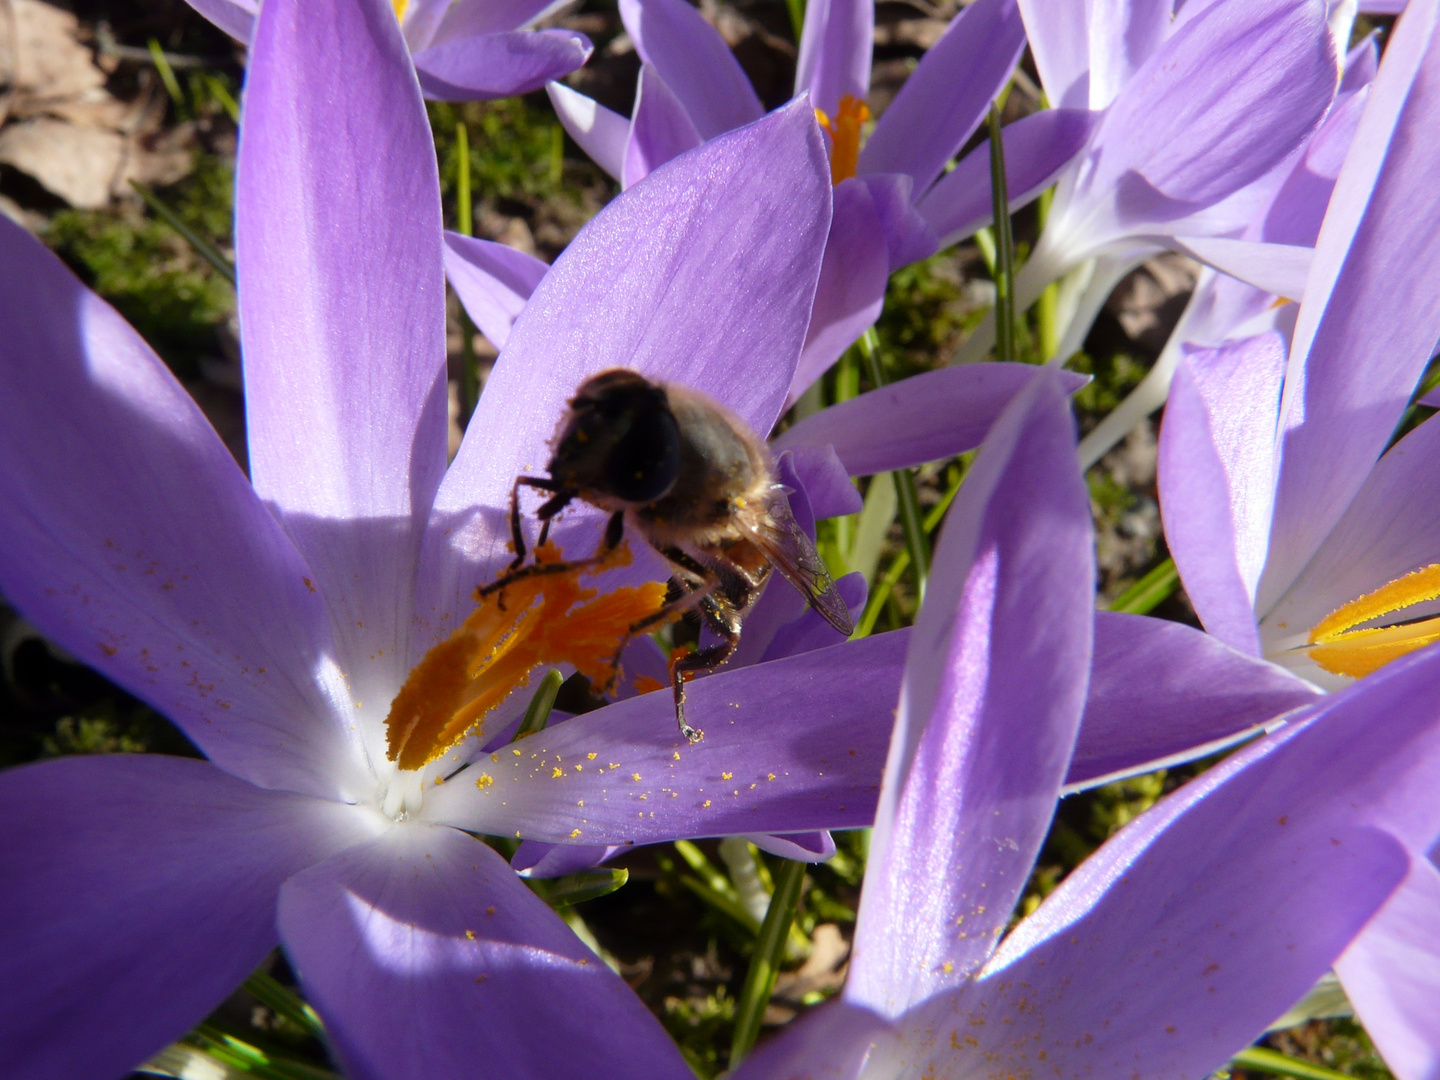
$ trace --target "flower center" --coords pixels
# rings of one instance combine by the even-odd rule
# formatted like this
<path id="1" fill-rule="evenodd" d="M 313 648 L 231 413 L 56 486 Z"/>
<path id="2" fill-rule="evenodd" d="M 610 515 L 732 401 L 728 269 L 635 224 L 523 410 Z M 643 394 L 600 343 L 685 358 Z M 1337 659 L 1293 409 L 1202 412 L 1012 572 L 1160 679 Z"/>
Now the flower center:
<path id="1" fill-rule="evenodd" d="M 1321 620 L 1309 633 L 1309 655 L 1324 671 L 1354 678 L 1360 678 L 1413 651 L 1440 639 L 1440 616 L 1398 621 L 1390 625 L 1359 628 L 1360 624 L 1423 602 L 1440 598 L 1440 564 L 1432 564 L 1403 576 L 1346 604 Z"/>
<path id="2" fill-rule="evenodd" d="M 861 134 L 862 125 L 870 119 L 870 111 L 864 101 L 848 94 L 841 97 L 836 117 L 832 120 L 821 108 L 815 110 L 818 123 L 830 133 L 832 142 L 831 155 L 832 183 L 836 185 L 856 175 L 862 139 Z"/>
<path id="3" fill-rule="evenodd" d="M 568 663 L 603 690 L 614 682 L 618 652 L 632 626 L 664 605 L 666 587 L 659 583 L 620 587 L 607 594 L 579 585 L 580 578 L 630 564 L 631 552 L 623 543 L 596 561 L 565 565 L 553 543 L 535 550 L 535 563 L 561 569 L 520 578 L 489 595 L 475 594 L 477 608 L 450 637 L 433 647 L 411 672 L 392 703 L 387 720 L 387 756 L 403 770 L 415 770 L 435 760 L 473 731 L 482 734 L 485 715 L 528 681 L 535 667 Z"/>

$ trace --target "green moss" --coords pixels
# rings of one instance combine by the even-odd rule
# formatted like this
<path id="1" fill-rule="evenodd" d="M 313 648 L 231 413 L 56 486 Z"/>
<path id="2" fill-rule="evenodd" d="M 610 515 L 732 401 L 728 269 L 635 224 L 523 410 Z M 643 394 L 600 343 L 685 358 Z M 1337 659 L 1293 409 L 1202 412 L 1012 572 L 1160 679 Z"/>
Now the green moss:
<path id="1" fill-rule="evenodd" d="M 1094 376 L 1093 380 L 1074 395 L 1075 406 L 1082 417 L 1087 416 L 1097 420 L 1109 414 L 1145 376 L 1147 369 L 1133 358 L 1123 353 L 1114 353 L 1102 360 L 1080 351 L 1067 365 L 1071 370 Z"/>
<path id="2" fill-rule="evenodd" d="M 429 103 L 432 130 L 435 137 L 443 191 L 447 205 L 453 205 L 458 173 L 458 159 L 455 131 L 462 120 L 469 130 L 471 186 L 477 200 L 494 198 L 536 202 L 572 192 L 565 184 L 563 131 L 553 114 L 522 99 L 507 99 L 502 101 L 462 103 Z"/>

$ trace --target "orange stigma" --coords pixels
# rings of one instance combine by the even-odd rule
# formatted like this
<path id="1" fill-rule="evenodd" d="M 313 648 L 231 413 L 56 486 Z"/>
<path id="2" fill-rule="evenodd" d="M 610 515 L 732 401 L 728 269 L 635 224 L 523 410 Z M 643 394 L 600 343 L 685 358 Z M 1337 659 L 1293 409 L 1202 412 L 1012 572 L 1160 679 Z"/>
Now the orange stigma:
<path id="1" fill-rule="evenodd" d="M 522 577 L 487 597 L 476 591 L 477 608 L 449 638 L 433 647 L 412 671 L 392 703 L 387 720 L 387 756 L 405 770 L 417 769 L 437 759 L 471 732 L 482 733 L 484 716 L 524 684 L 537 666 L 568 663 L 599 687 L 609 687 L 615 676 L 616 652 L 632 625 L 663 607 L 667 586 L 657 583 L 622 587 L 600 596 L 598 589 L 581 587 L 580 578 L 630 564 L 630 551 L 623 543 L 596 562 L 586 562 L 551 573 Z M 552 543 L 534 550 L 536 564 L 560 564 L 562 555 Z"/>
<path id="2" fill-rule="evenodd" d="M 831 154 L 832 183 L 836 185 L 856 175 L 861 144 L 861 128 L 871 117 L 870 111 L 864 101 L 848 94 L 841 97 L 836 117 L 832 120 L 822 109 L 815 109 L 818 122 L 830 133 L 832 141 Z"/>
<path id="3" fill-rule="evenodd" d="M 1403 576 L 1344 605 L 1317 623 L 1309 635 L 1309 655 L 1320 667 L 1330 673 L 1356 678 L 1364 677 L 1396 659 L 1440 639 L 1440 616 L 1402 622 L 1391 625 L 1354 629 L 1362 623 L 1422 602 L 1440 598 L 1440 564 L 1432 564 Z"/>

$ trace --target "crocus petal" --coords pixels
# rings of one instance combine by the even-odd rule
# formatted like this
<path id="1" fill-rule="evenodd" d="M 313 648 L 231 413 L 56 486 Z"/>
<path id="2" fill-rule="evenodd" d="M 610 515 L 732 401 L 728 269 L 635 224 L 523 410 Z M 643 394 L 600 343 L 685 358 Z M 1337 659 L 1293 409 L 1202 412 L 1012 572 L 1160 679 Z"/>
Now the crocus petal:
<path id="1" fill-rule="evenodd" d="M 763 834 L 748 834 L 744 837 L 762 850 L 780 857 L 799 861 L 822 862 L 832 857 L 837 850 L 832 835 L 827 831 L 783 835 Z"/>
<path id="2" fill-rule="evenodd" d="M 702 137 L 707 140 L 760 118 L 765 112 L 750 82 L 723 38 L 687 0 L 620 0 L 620 14 L 642 60 L 654 66 L 682 104 Z"/>
<path id="3" fill-rule="evenodd" d="M 629 137 L 629 120 L 563 84 L 553 82 L 546 85 L 546 89 L 561 124 L 586 154 L 615 179 L 619 180 L 623 171 L 624 156 Z"/>
<path id="4" fill-rule="evenodd" d="M 187 0 L 191 7 L 214 25 L 241 43 L 248 45 L 253 33 L 255 19 L 259 5 L 252 0 Z"/>
<path id="5" fill-rule="evenodd" d="M 508 559 L 505 513 L 514 476 L 540 470 L 548 459 L 546 445 L 569 397 L 584 378 L 610 366 L 626 366 L 658 380 L 683 382 L 713 396 L 759 432 L 768 431 L 779 414 L 808 324 L 830 213 L 828 163 L 813 112 L 802 102 L 679 157 L 609 204 L 567 248 L 540 284 L 518 321 L 489 379 L 457 459 L 444 480 L 428 536 L 421 612 L 432 612 L 436 627 L 468 608 L 468 596 L 498 559 Z M 565 516 L 579 528 L 594 518 L 578 511 Z"/>
<path id="6" fill-rule="evenodd" d="M 1171 29 L 1172 3 L 1160 0 L 1089 0 L 1087 23 L 1089 53 L 1091 62 L 1089 74 L 1089 105 L 1092 110 L 1104 110 L 1162 43 Z"/>
<path id="7" fill-rule="evenodd" d="M 1295 297 L 1303 292 L 1313 256 L 1312 247 L 1272 243 L 1265 243 L 1223 237 L 1175 236 L 1166 240 L 1169 246 L 1263 291 L 1281 297 Z"/>
<path id="8" fill-rule="evenodd" d="M 561 6 L 554 0 L 452 0 L 431 1 L 444 14 L 436 29 L 425 43 L 429 45 L 438 45 L 458 38 L 497 33 L 526 28 L 537 19 Z M 416 0 L 412 0 L 404 12 L 408 39 L 410 25 L 416 16 Z"/>
<path id="9" fill-rule="evenodd" d="M 786 403 L 788 409 L 808 387 L 821 377 L 880 315 L 891 266 L 884 226 L 870 188 L 857 178 L 849 178 L 834 188 L 833 212 L 812 313 L 802 354 L 795 370 Z"/>
<path id="10" fill-rule="evenodd" d="M 1081 151 L 1101 114 L 1075 109 L 1048 109 L 1028 116 L 1002 128 L 1008 195 L 1012 210 L 1027 204 L 1054 181 L 1055 176 Z M 969 153 L 920 198 L 916 207 L 940 236 L 942 247 L 960 241 L 991 221 L 992 213 L 989 147 L 988 140 Z"/>
<path id="11" fill-rule="evenodd" d="M 979 446 L 1004 408 L 1041 373 L 1033 364 L 980 363 L 939 369 L 898 381 L 817 412 L 786 430 L 771 444 L 777 452 L 805 447 L 831 446 L 851 476 L 863 476 L 948 458 Z M 1061 386 L 1071 394 L 1086 383 L 1086 377 L 1067 372 L 1061 374 Z"/>
<path id="12" fill-rule="evenodd" d="M 651 843 L 679 838 L 862 827 L 873 821 L 879 779 L 907 635 L 891 633 L 806 653 L 775 662 L 719 672 L 687 686 L 686 717 L 705 732 L 704 741 L 690 747 L 676 729 L 672 696 L 665 692 L 645 694 L 576 718 L 480 759 L 425 797 L 424 818 L 479 832 L 564 843 L 597 844 Z"/>
<path id="13" fill-rule="evenodd" d="M 6 929 L 6 947 L 0 954 L 0 974 L 13 989 L 0 1020 L 0 1071 L 9 1080 L 118 1077 L 189 1030 L 219 1004 L 276 945 L 274 915 L 277 890 L 288 876 L 372 834 L 377 822 L 354 806 L 256 787 L 233 778 L 204 761 L 143 755 L 67 758 L 0 773 L 0 789 L 10 809 L 0 910 Z"/>
<path id="14" fill-rule="evenodd" d="M 916 192 L 924 192 L 983 120 L 989 106 L 1007 83 L 1025 45 L 1025 32 L 1015 0 L 977 0 L 957 14 L 939 40 L 931 46 L 876 125 L 861 154 L 858 168 L 865 173 L 896 172 L 911 175 Z M 857 4 L 873 14 L 873 3 Z M 818 107 L 827 108 L 817 97 Z"/>
<path id="15" fill-rule="evenodd" d="M 414 61 L 422 91 L 432 99 L 450 101 L 484 101 L 532 92 L 584 65 L 594 49 L 586 35 L 570 30 L 496 32 L 456 38 L 415 53 Z"/>
<path id="16" fill-rule="evenodd" d="M 452 8 L 472 9 L 481 5 L 463 0 L 407 0 L 399 9 L 402 34 L 412 53 L 423 49 L 434 41 L 436 30 Z M 516 24 L 509 24 L 496 29 L 513 29 Z M 499 7 L 502 5 L 487 3 L 486 7 Z"/>
<path id="17" fill-rule="evenodd" d="M 1377 463 L 1357 495 L 1288 592 L 1267 615 L 1261 627 L 1268 642 L 1304 635 L 1322 618 L 1343 605 L 1410 572 L 1440 561 L 1440 507 L 1436 500 L 1416 494 L 1434 491 L 1440 482 L 1440 424 L 1432 418 L 1408 434 Z"/>
<path id="18" fill-rule="evenodd" d="M 540 841 L 522 841 L 510 863 L 511 869 L 518 871 L 528 870 L 530 878 L 541 879 L 560 877 L 595 867 L 620 850 L 616 845 L 603 845 L 546 844 Z"/>
<path id="19" fill-rule="evenodd" d="M 858 177 L 859 181 L 870 191 L 886 239 L 891 272 L 933 255 L 940 248 L 938 234 L 915 206 L 912 196 L 913 183 L 910 177 L 902 173 L 879 173 Z"/>
<path id="20" fill-rule="evenodd" d="M 863 101 L 869 93 L 874 31 L 874 0 L 816 0 L 806 5 L 796 73 L 795 95 L 808 92 L 815 107 L 834 117 L 842 97 L 847 96 Z"/>
<path id="21" fill-rule="evenodd" d="M 1320 691 L 1282 668 L 1232 650 L 1212 636 L 1171 621 L 1101 611 L 1096 616 L 1094 659 L 1081 729 L 1067 778 L 1067 789 L 1075 790 L 1201 756 L 1258 730 L 1289 711 L 1311 703 Z"/>
<path id="22" fill-rule="evenodd" d="M 1029 44 L 1043 88 L 1053 107 L 1088 109 L 1089 89 L 1088 3 L 1076 3 L 1071 0 L 1018 0 Z"/>
<path id="23" fill-rule="evenodd" d="M 281 935 L 308 997 L 325 1020 L 332 1046 L 356 1080 L 414 1080 L 473 1074 L 478 1061 L 495 1076 L 593 1077 L 602 1059 L 606 1076 L 686 1080 L 692 1075 L 669 1037 L 624 983 L 483 843 L 457 831 L 416 824 L 394 829 L 371 843 L 353 848 L 292 878 L 281 891 L 278 920 Z"/>
<path id="24" fill-rule="evenodd" d="M 1271 558 L 1259 599 L 1262 612 L 1285 591 L 1357 492 L 1389 438 L 1440 335 L 1440 222 L 1434 178 L 1440 169 L 1440 69 L 1440 7 L 1413 3 L 1395 28 L 1322 227 L 1294 335 L 1281 419 L 1283 447 Z"/>
<path id="25" fill-rule="evenodd" d="M 1284 342 L 1277 334 L 1265 334 L 1211 350 L 1189 350 L 1178 365 L 1166 410 L 1159 451 L 1158 474 L 1165 534 L 1187 593 L 1207 630 L 1236 649 L 1257 656 L 1260 651 L 1254 606 L 1255 590 L 1265 564 L 1275 479 L 1275 426 L 1285 362 Z"/>
<path id="26" fill-rule="evenodd" d="M 1089 501 L 1075 461 L 1075 434 L 1066 391 L 1051 372 L 1018 394 L 988 436 L 947 519 L 911 642 L 871 851 L 845 998 L 892 1017 L 934 993 L 961 983 L 986 959 L 1026 881 L 1050 821 L 1078 730 L 1091 658 L 1094 570 Z M 1043 618 L 1034 603 L 1045 596 Z"/>
<path id="27" fill-rule="evenodd" d="M 251 470 L 256 489 L 273 508 L 305 557 L 332 614 L 345 670 L 358 701 L 387 699 L 404 678 L 420 528 L 446 465 L 445 319 L 439 190 L 430 125 L 394 14 L 385 0 L 346 0 L 320 5 L 299 0 L 265 0 L 251 54 L 237 170 L 236 245 Z"/>
<path id="28" fill-rule="evenodd" d="M 303 560 L 253 490 L 191 398 L 133 330 L 26 231 L 5 219 L 0 222 L 0 494 L 0 586 L 8 599 L 53 640 L 168 716 L 220 767 L 258 784 L 333 796 L 362 782 L 348 736 L 348 699 L 335 667 L 329 618 Z"/>
<path id="29" fill-rule="evenodd" d="M 1336 970 L 1362 1024 L 1398 1080 L 1430 1080 L 1440 1069 L 1440 1030 L 1435 1023 L 1440 1006 L 1440 872 L 1429 858 L 1414 854 L 1407 878 L 1336 963 Z"/>
<path id="30" fill-rule="evenodd" d="M 1338 176 L 1351 145 L 1368 96 L 1368 87 L 1337 100 L 1320 128 L 1307 144 L 1304 153 L 1277 193 L 1260 228 L 1260 237 L 1269 243 L 1314 246 Z M 1303 295 L 1303 284 L 1300 292 L 1286 292 L 1279 295 L 1294 297 Z"/>
<path id="31" fill-rule="evenodd" d="M 832 1000 L 807 1011 L 759 1047 L 730 1074 L 731 1080 L 854 1080 L 872 1044 L 881 1033 L 888 1030 L 888 1023 L 873 1011 L 841 999 Z"/>
<path id="32" fill-rule="evenodd" d="M 1077 187 L 1074 203 L 1065 209 L 1064 227 L 1082 231 L 1093 243 L 1187 215 L 1240 189 L 1278 165 L 1320 121 L 1331 101 L 1338 78 L 1337 62 L 1324 20 L 1324 5 L 1313 0 L 1259 0 L 1248 4 L 1214 4 L 1179 27 L 1162 48 L 1148 59 L 1110 106 L 1096 130 L 1089 155 L 1094 165 Z"/>
<path id="33" fill-rule="evenodd" d="M 445 235 L 444 263 L 447 277 L 470 318 L 496 349 L 504 349 L 514 322 L 549 268 L 543 261 L 502 244 L 473 238 L 447 231 Z"/>
<path id="34" fill-rule="evenodd" d="M 624 162 L 622 185 L 627 188 L 638 182 L 656 168 L 682 153 L 700 145 L 701 139 L 684 107 L 660 77 L 656 69 L 648 63 L 643 65 L 638 83 L 633 117 Z"/>

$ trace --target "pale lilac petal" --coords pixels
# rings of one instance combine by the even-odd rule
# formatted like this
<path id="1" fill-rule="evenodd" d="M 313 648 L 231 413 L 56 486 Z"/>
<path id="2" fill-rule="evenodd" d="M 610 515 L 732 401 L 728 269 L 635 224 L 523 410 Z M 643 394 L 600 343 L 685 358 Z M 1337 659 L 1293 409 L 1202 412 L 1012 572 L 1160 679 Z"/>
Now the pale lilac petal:
<path id="1" fill-rule="evenodd" d="M 613 845 L 594 845 L 550 844 L 527 840 L 522 842 L 510 862 L 511 869 L 518 871 L 529 871 L 529 877 L 537 879 L 555 878 L 593 868 L 615 854 L 620 848 Z"/>
<path id="2" fill-rule="evenodd" d="M 307 567 L 185 390 L 119 315 L 85 288 L 34 238 L 7 219 L 0 222 L 0 500 L 0 586 L 9 600 L 54 641 L 172 719 L 218 766 L 255 783 L 329 795 L 359 790 L 359 760 L 350 750 L 348 703 L 333 662 L 329 618 Z"/>
<path id="3" fill-rule="evenodd" d="M 1397 1080 L 1432 1080 L 1440 1070 L 1440 1029 L 1435 1022 L 1440 1013 L 1440 873 L 1433 862 L 1422 855 L 1412 855 L 1410 871 L 1406 879 L 1336 963 L 1336 972 L 1365 1029 Z"/>
<path id="4" fill-rule="evenodd" d="M 706 733 L 693 747 L 677 731 L 671 694 L 661 690 L 609 705 L 484 756 L 425 797 L 424 818 L 483 833 L 582 845 L 648 843 L 679 838 L 862 827 L 871 824 L 908 635 L 893 632 L 764 664 L 720 671 L 687 687 L 687 718 Z"/>
<path id="5" fill-rule="evenodd" d="M 1082 149 L 1101 114 L 1077 109 L 1049 109 L 1027 116 L 1002 129 L 1009 200 L 1013 211 L 1033 200 Z M 992 220 L 992 205 L 989 146 L 988 140 L 969 153 L 918 200 L 917 207 L 946 245 L 962 240 Z"/>
<path id="6" fill-rule="evenodd" d="M 784 484 L 802 486 L 814 517 L 818 520 L 858 513 L 863 509 L 863 500 L 833 447 L 827 446 L 802 446 L 792 450 L 778 450 L 780 472 L 783 478 L 788 470 L 795 479 L 781 479 Z"/>
<path id="7" fill-rule="evenodd" d="M 586 154 L 615 179 L 619 180 L 623 171 L 625 150 L 629 139 L 630 120 L 560 83 L 549 83 L 546 89 L 561 124 Z"/>
<path id="8" fill-rule="evenodd" d="M 892 1017 L 933 994 L 960 984 L 985 961 L 1023 888 L 1052 817 L 1079 727 L 1091 657 L 1094 563 L 1089 500 L 1075 460 L 1074 424 L 1066 392 L 1052 371 L 1017 395 L 985 441 L 947 518 L 907 657 L 902 693 L 875 826 L 845 998 Z"/>
<path id="9" fill-rule="evenodd" d="M 1052 107 L 1087 109 L 1089 100 L 1089 74 L 1088 3 L 1077 3 L 1072 0 L 1018 0 L 1029 44 L 1043 88 Z"/>
<path id="10" fill-rule="evenodd" d="M 805 344 L 786 397 L 786 408 L 793 404 L 806 389 L 821 377 L 880 315 L 891 266 L 886 232 L 870 188 L 857 178 L 849 178 L 834 188 L 833 215 Z"/>
<path id="11" fill-rule="evenodd" d="M 330 607 L 345 672 L 357 700 L 387 698 L 405 677 L 419 534 L 445 466 L 447 424 L 441 215 L 432 134 L 393 10 L 384 0 L 341 0 L 334 4 L 265 0 L 251 53 L 237 169 L 236 242 L 250 458 L 253 481 L 307 559 L 317 588 Z"/>
<path id="12" fill-rule="evenodd" d="M 859 181 L 870 191 L 886 238 L 891 272 L 933 255 L 939 248 L 939 238 L 934 229 L 913 204 L 911 177 L 902 173 L 879 173 L 858 177 Z"/>
<path id="13" fill-rule="evenodd" d="M 586 35 L 570 30 L 553 30 L 496 32 L 452 39 L 417 52 L 413 58 L 421 87 L 427 97 L 445 101 L 483 101 L 529 93 L 583 66 L 594 49 Z"/>
<path id="14" fill-rule="evenodd" d="M 408 0 L 403 7 L 401 22 L 402 34 L 412 53 L 423 49 L 434 41 L 437 28 L 452 9 L 471 9 L 481 5 L 466 0 Z M 481 4 L 492 7 L 500 6 L 480 0 Z M 498 29 L 515 29 L 513 24 Z"/>
<path id="15" fill-rule="evenodd" d="M 1159 48 L 1171 29 L 1173 2 L 1169 0 L 1089 0 L 1087 26 L 1090 58 L 1089 105 L 1092 110 L 1103 110 L 1110 104 L 1141 67 Z"/>
<path id="16" fill-rule="evenodd" d="M 447 231 L 445 235 L 444 262 L 447 276 L 469 317 L 497 350 L 504 348 L 514 322 L 549 268 L 543 261 L 502 244 L 473 238 Z"/>
<path id="17" fill-rule="evenodd" d="M 846 638 L 813 608 L 806 607 L 797 619 L 778 629 L 764 651 L 762 660 L 768 662 L 837 644 Z M 836 589 L 850 614 L 852 623 L 857 622 L 864 610 L 868 594 L 868 582 L 863 574 L 857 572 L 844 575 L 836 581 Z"/>
<path id="18" fill-rule="evenodd" d="M 355 1080 L 421 1080 L 474 1074 L 479 1062 L 487 1075 L 593 1078 L 600 1060 L 607 1076 L 688 1080 L 692 1075 L 671 1039 L 628 987 L 482 842 L 455 830 L 413 824 L 394 828 L 374 842 L 348 850 L 290 879 L 281 890 L 278 921 L 282 938 L 308 998 L 325 1021 L 331 1045 Z"/>
<path id="19" fill-rule="evenodd" d="M 834 118 L 842 98 L 847 95 L 862 101 L 869 95 L 874 29 L 874 0 L 814 0 L 806 4 L 796 72 L 795 95 L 809 92 L 813 105 Z"/>
<path id="20" fill-rule="evenodd" d="M 1225 237 L 1173 236 L 1166 241 L 1173 249 L 1198 260 L 1267 293 L 1286 298 L 1293 298 L 1303 294 L 1313 255 L 1313 247 L 1259 242 Z"/>
<path id="21" fill-rule="evenodd" d="M 254 787 L 202 761 L 145 755 L 74 757 L 0 772 L 0 790 L 9 809 L 0 904 L 7 942 L 0 954 L 0 976 L 11 989 L 0 1017 L 0 1072 L 9 1080 L 120 1076 L 191 1029 L 235 989 L 275 945 L 276 891 L 288 876 L 371 834 L 374 824 L 366 812 L 340 803 Z"/>
<path id="22" fill-rule="evenodd" d="M 1232 650 L 1212 636 L 1178 623 L 1136 615 L 1100 612 L 1096 616 L 1094 660 L 1080 733 L 1067 777 L 1067 789 L 1076 790 L 1202 755 L 1258 730 L 1288 712 L 1312 702 L 1320 691 L 1282 668 Z"/>
<path id="23" fill-rule="evenodd" d="M 1340 88 L 1342 94 L 1355 91 L 1369 84 L 1378 72 L 1379 50 L 1375 31 L 1371 31 L 1362 41 L 1349 51 L 1346 60 Z"/>
<path id="24" fill-rule="evenodd" d="M 889 1028 L 887 1022 L 873 1011 L 841 999 L 832 1000 L 807 1011 L 772 1038 L 763 1043 L 730 1074 L 731 1080 L 852 1080 L 859 1074 L 866 1055 L 877 1038 Z"/>
<path id="25" fill-rule="evenodd" d="M 832 835 L 827 831 L 783 835 L 765 834 L 750 834 L 743 837 L 762 850 L 779 857 L 808 862 L 823 862 L 831 858 L 837 850 Z"/>
<path id="26" fill-rule="evenodd" d="M 913 376 L 824 409 L 786 430 L 772 443 L 775 452 L 830 445 L 851 476 L 863 476 L 947 458 L 977 447 L 1008 403 L 1041 373 L 1037 366 L 1020 364 L 982 363 L 943 368 Z M 1086 377 L 1067 372 L 1060 374 L 1065 391 L 1071 394 L 1086 383 Z"/>
<path id="27" fill-rule="evenodd" d="M 1257 656 L 1260 651 L 1253 601 L 1268 549 L 1275 480 L 1275 428 L 1285 361 L 1284 343 L 1278 334 L 1265 334 L 1212 350 L 1187 349 L 1176 370 L 1161 431 L 1158 478 L 1165 535 L 1187 593 L 1207 630 L 1233 648 Z"/>
<path id="28" fill-rule="evenodd" d="M 1282 410 L 1283 455 L 1276 504 L 1271 560 L 1259 600 L 1262 612 L 1286 590 L 1354 496 L 1391 435 L 1440 334 L 1440 192 L 1433 180 L 1440 171 L 1440 80 L 1440 12 L 1434 4 L 1411 5 L 1394 30 L 1317 242 L 1315 262 L 1297 321 Z"/>
<path id="29" fill-rule="evenodd" d="M 638 182 L 656 168 L 682 153 L 698 146 L 702 140 L 684 107 L 665 83 L 653 66 L 647 63 L 642 66 L 622 174 L 622 186 L 627 188 Z"/>
<path id="30" fill-rule="evenodd" d="M 1440 501 L 1418 494 L 1435 491 L 1440 483 L 1440 424 L 1432 417 L 1405 437 L 1379 460 L 1352 502 L 1287 593 L 1266 616 L 1261 628 L 1269 644 L 1305 643 L 1310 628 L 1337 608 L 1410 572 L 1440 562 Z"/>
<path id="31" fill-rule="evenodd" d="M 1362 0 L 1357 7 L 1360 12 L 1370 14 L 1399 14 L 1404 11 L 1407 5 L 1407 0 Z"/>
<path id="32" fill-rule="evenodd" d="M 241 43 L 248 45 L 253 34 L 255 18 L 258 11 L 258 4 L 253 0 L 187 0 L 191 7 L 214 25 Z"/>
<path id="33" fill-rule="evenodd" d="M 1348 153 L 1369 93 L 1367 86 L 1339 98 L 1276 195 L 1260 227 L 1259 237 L 1269 243 L 1314 246 L 1337 178 Z M 1301 291 L 1282 295 L 1296 297 L 1303 295 L 1303 282 Z"/>
<path id="34" fill-rule="evenodd" d="M 552 0 L 450 0 L 441 0 L 435 5 L 444 15 L 426 44 L 437 45 L 460 38 L 523 29 L 558 5 Z M 412 1 L 406 9 L 407 38 L 410 24 L 414 18 L 416 3 Z"/>
<path id="35" fill-rule="evenodd" d="M 701 136 L 707 140 L 760 118 L 765 112 L 747 76 L 717 30 L 687 0 L 621 0 L 619 13 L 642 61 L 653 65 L 682 104 Z"/>
<path id="36" fill-rule="evenodd" d="M 549 439 L 569 397 L 585 377 L 612 366 L 630 367 L 658 380 L 683 382 L 718 399 L 759 432 L 769 431 L 780 411 L 806 331 L 830 216 L 828 163 L 813 112 L 801 102 L 676 159 L 609 204 L 573 241 L 544 278 L 520 317 L 487 383 L 457 459 L 446 477 L 429 531 L 419 610 L 437 626 L 469 612 L 469 596 L 500 559 L 508 560 L 506 513 L 514 476 L 544 470 Z M 566 514 L 559 538 L 576 529 L 588 545 L 595 517 L 579 508 Z"/>
<path id="37" fill-rule="evenodd" d="M 915 191 L 924 192 L 983 120 L 990 105 L 1005 86 L 1025 46 L 1025 32 L 1015 0 L 977 0 L 957 14 L 939 40 L 928 51 L 880 119 L 860 155 L 859 170 L 865 173 L 901 172 L 912 177 Z M 873 12 L 873 3 L 858 4 Z M 817 106 L 827 108 L 817 97 Z"/>

